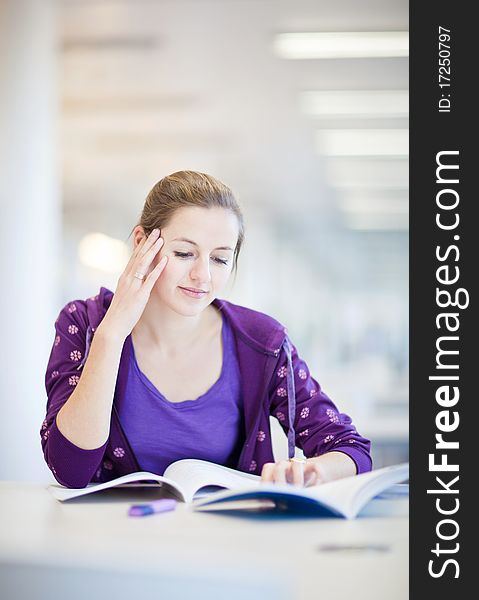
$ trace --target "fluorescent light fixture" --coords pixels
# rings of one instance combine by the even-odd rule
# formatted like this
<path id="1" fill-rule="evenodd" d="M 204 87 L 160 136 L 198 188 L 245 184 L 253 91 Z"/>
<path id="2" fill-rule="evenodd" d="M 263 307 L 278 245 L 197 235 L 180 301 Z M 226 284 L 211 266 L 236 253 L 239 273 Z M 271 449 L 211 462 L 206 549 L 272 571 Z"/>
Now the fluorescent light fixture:
<path id="1" fill-rule="evenodd" d="M 408 215 L 385 215 L 363 214 L 346 214 L 345 217 L 346 225 L 349 229 L 361 231 L 407 231 L 409 228 L 409 219 Z"/>
<path id="2" fill-rule="evenodd" d="M 284 33 L 276 35 L 274 42 L 274 50 L 281 58 L 292 59 L 321 59 L 340 58 L 407 57 L 409 53 L 409 33 L 404 31 L 392 31 L 390 32 L 327 32 L 305 33 Z"/>
<path id="3" fill-rule="evenodd" d="M 331 186 L 343 190 L 363 190 L 367 191 L 378 190 L 388 190 L 407 189 L 409 184 L 409 164 L 407 158 L 397 159 L 376 159 L 356 157 L 329 157 L 324 161 L 328 180 Z"/>
<path id="4" fill-rule="evenodd" d="M 339 204 L 343 212 L 354 214 L 360 214 L 364 215 L 368 214 L 383 215 L 407 215 L 409 212 L 409 205 L 407 199 L 399 199 L 371 197 L 366 195 L 362 197 L 347 196 L 339 200 Z"/>
<path id="5" fill-rule="evenodd" d="M 90 233 L 83 238 L 80 242 L 78 250 L 80 261 L 83 265 L 109 273 L 118 273 L 124 268 L 129 259 L 129 253 L 127 245 L 120 240 L 115 239 L 101 233 Z"/>
<path id="6" fill-rule="evenodd" d="M 362 157 L 399 157 L 408 156 L 409 148 L 409 129 L 325 129 L 317 132 L 317 148 L 320 153 L 328 156 L 339 157 L 357 156 Z"/>
<path id="7" fill-rule="evenodd" d="M 315 117 L 333 117 L 380 118 L 407 118 L 409 113 L 409 94 L 407 90 L 338 91 L 309 91 L 300 93 L 300 108 L 304 114 Z"/>

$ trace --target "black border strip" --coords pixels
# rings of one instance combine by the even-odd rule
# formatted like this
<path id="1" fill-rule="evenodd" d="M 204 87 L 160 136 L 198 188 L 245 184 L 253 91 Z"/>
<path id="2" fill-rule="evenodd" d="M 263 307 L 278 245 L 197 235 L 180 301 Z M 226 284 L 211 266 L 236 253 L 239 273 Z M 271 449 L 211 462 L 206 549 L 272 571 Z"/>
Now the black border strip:
<path id="1" fill-rule="evenodd" d="M 452 599 L 469 585 L 475 591 L 472 562 L 477 557 L 472 538 L 479 529 L 470 505 L 478 504 L 473 491 L 473 483 L 479 470 L 472 447 L 475 436 L 475 406 L 478 395 L 472 384 L 475 364 L 475 337 L 479 331 L 475 312 L 478 270 L 475 263 L 479 253 L 476 241 L 479 237 L 474 216 L 477 201 L 473 181 L 479 169 L 475 165 L 476 152 L 473 143 L 474 132 L 478 129 L 476 115 L 471 106 L 474 101 L 476 38 L 470 5 L 439 0 L 433 3 L 417 2 L 410 4 L 410 448 L 411 463 L 410 548 L 410 598 Z M 469 297 L 469 307 L 439 307 L 436 298 L 437 288 L 447 291 L 463 305 Z M 459 397 L 456 405 L 440 406 L 435 395 L 439 386 L 446 386 L 450 397 L 457 385 Z M 430 471 L 428 456 L 435 453 L 435 463 L 440 462 L 444 453 L 449 464 L 458 464 L 458 471 Z M 458 365 L 458 369 L 447 368 L 439 369 L 436 343 L 441 336 L 450 336 L 440 342 L 441 349 L 458 350 L 459 354 L 442 355 L 440 364 Z M 439 60 L 450 57 L 450 75 L 445 68 L 441 74 L 450 77 L 450 86 L 439 87 Z M 459 327 L 456 332 L 448 331 L 445 317 L 436 322 L 439 313 L 456 313 Z M 439 26 L 450 30 L 449 57 L 445 46 L 439 56 Z M 435 449 L 438 432 L 446 440 L 459 442 L 459 449 Z M 458 493 L 427 493 L 428 488 L 446 491 L 436 479 L 436 475 Z M 440 179 L 449 180 L 436 183 L 437 160 L 460 168 L 439 170 Z M 459 222 L 456 228 L 444 231 L 436 222 L 437 213 L 443 224 L 452 224 L 458 214 Z M 445 284 L 438 282 L 437 268 L 447 266 L 438 275 L 444 279 L 452 279 L 459 273 L 458 282 Z M 439 427 L 459 419 L 456 430 L 442 433 Z M 452 203 L 457 196 L 458 204 L 454 209 L 441 209 L 436 202 Z M 460 380 L 435 380 L 428 377 L 458 375 Z M 458 509 L 449 515 L 441 515 L 437 507 L 447 510 Z M 444 111 L 450 99 L 450 112 L 439 112 L 439 100 Z M 447 322 L 451 328 L 457 319 L 451 316 Z M 440 301 L 447 305 L 447 294 L 442 294 Z M 443 151 L 458 151 L 454 154 L 437 155 Z M 463 597 L 474 597 L 478 592 L 471 591 Z M 436 418 L 441 411 L 448 411 L 446 416 Z M 443 541 L 439 534 L 452 538 Z M 454 172 L 459 181 L 453 184 Z M 434 578 L 429 571 L 441 575 Z M 459 481 L 449 484 L 458 475 Z"/>

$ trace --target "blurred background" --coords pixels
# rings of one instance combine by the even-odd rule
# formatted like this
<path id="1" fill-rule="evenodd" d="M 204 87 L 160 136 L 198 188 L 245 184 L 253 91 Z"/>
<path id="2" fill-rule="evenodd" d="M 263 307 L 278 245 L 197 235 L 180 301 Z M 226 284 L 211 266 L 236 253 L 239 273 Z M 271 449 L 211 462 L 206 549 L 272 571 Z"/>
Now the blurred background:
<path id="1" fill-rule="evenodd" d="M 236 282 L 226 297 L 233 302 L 264 311 L 282 322 L 317 380 L 342 411 L 351 415 L 359 431 L 372 440 L 375 467 L 408 460 L 408 5 L 407 0 L 169 0 L 1 0 L 0 5 L 0 124 L 1 272 L 0 317 L 2 327 L 0 397 L 3 425 L 0 440 L 0 479 L 52 480 L 42 458 L 39 431 L 46 409 L 44 374 L 54 338 L 54 320 L 66 302 L 95 295 L 102 285 L 113 291 L 131 252 L 130 231 L 137 222 L 147 192 L 163 176 L 181 169 L 205 171 L 222 180 L 235 191 L 245 215 L 246 235 Z M 286 452 L 286 439 L 273 420 L 277 457 Z"/>

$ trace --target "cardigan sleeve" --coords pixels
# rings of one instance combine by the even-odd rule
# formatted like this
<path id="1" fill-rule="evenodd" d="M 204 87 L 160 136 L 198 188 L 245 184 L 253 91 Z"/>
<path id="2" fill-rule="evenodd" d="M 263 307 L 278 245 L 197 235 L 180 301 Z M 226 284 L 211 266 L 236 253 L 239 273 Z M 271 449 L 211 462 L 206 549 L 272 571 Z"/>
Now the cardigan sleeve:
<path id="1" fill-rule="evenodd" d="M 70 442 L 59 430 L 56 423 L 56 416 L 75 388 L 82 374 L 81 367 L 86 357 L 89 330 L 86 303 L 81 300 L 76 300 L 64 306 L 55 322 L 55 336 L 45 375 L 45 384 L 47 396 L 46 416 L 40 429 L 41 443 L 46 463 L 59 483 L 67 487 L 74 488 L 84 487 L 90 482 L 102 459 L 107 443 L 96 449 L 83 449 Z"/>
<path id="2" fill-rule="evenodd" d="M 370 441 L 359 434 L 348 415 L 340 412 L 333 402 L 321 388 L 320 384 L 313 378 L 306 363 L 301 359 L 295 346 L 291 342 L 296 402 L 296 409 L 294 426 L 297 446 L 303 450 L 304 455 L 308 458 L 317 456 L 333 451 L 339 451 L 348 455 L 356 464 L 357 474 L 370 471 L 372 467 L 372 462 L 370 454 Z M 290 423 L 288 419 L 287 372 L 287 357 L 283 347 L 280 355 L 270 388 L 270 413 L 277 418 L 286 434 Z"/>

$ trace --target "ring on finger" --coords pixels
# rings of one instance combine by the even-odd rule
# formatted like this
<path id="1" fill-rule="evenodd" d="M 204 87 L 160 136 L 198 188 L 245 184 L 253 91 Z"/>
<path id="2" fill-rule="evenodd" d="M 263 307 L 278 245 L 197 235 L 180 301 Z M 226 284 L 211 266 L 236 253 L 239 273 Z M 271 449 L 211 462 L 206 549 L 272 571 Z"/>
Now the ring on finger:
<path id="1" fill-rule="evenodd" d="M 145 275 L 139 272 L 135 272 L 133 275 L 134 277 L 139 279 L 143 281 L 145 277 Z"/>

